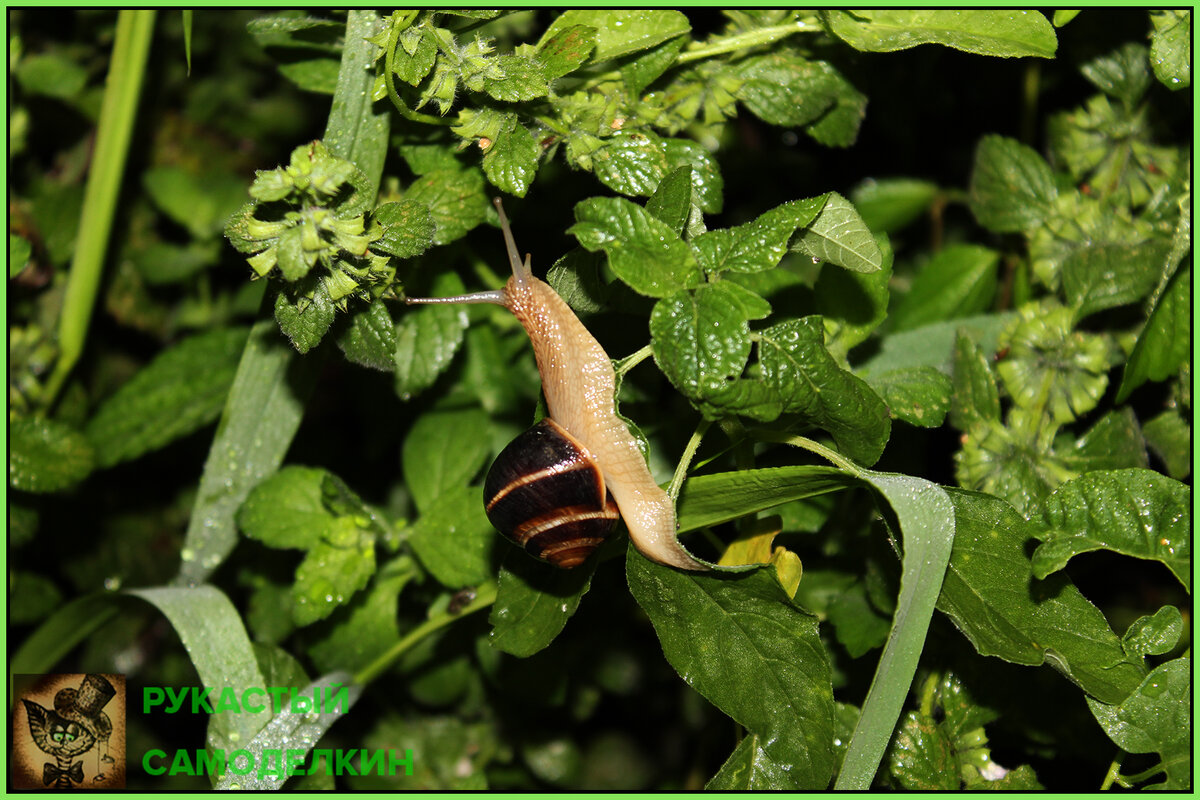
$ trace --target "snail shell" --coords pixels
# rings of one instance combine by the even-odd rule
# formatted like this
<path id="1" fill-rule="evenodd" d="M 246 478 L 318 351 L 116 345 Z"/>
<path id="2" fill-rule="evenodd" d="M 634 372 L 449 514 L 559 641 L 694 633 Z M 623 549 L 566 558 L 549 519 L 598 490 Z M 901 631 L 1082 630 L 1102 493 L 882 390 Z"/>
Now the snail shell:
<path id="1" fill-rule="evenodd" d="M 484 484 L 485 509 L 489 519 L 498 530 L 535 557 L 562 568 L 579 566 L 611 533 L 620 514 L 591 453 L 552 420 L 544 419 L 513 440 L 499 455 L 489 471 Z"/>

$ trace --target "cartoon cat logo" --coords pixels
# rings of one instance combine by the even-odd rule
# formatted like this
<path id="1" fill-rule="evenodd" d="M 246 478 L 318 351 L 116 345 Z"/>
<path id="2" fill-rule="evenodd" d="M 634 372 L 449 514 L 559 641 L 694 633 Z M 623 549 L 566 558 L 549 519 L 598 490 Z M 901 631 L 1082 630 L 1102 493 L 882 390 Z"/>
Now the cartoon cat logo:
<path id="1" fill-rule="evenodd" d="M 39 750 L 54 757 L 54 761 L 42 763 L 41 784 L 58 790 L 76 788 L 85 782 L 85 765 L 82 757 L 97 747 L 98 759 L 92 782 L 88 787 L 119 788 L 105 770 L 112 772 L 117 760 L 108 751 L 114 728 L 109 715 L 103 710 L 117 694 L 117 690 L 105 675 L 89 674 L 84 676 L 77 689 L 70 686 L 58 689 L 53 700 L 53 709 L 26 698 L 22 698 L 32 744 Z M 27 747 L 24 756 L 25 766 L 30 767 Z M 122 764 L 120 786 L 125 782 Z"/>

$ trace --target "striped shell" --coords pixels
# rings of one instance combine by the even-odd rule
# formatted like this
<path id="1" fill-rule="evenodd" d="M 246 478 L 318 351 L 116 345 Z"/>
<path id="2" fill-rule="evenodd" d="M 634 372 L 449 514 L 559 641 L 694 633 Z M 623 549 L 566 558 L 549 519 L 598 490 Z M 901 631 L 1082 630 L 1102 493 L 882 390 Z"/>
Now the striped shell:
<path id="1" fill-rule="evenodd" d="M 591 452 L 548 417 L 514 439 L 499 455 L 489 471 L 484 484 L 485 507 L 488 518 L 498 530 L 532 555 L 562 568 L 577 567 L 610 535 L 620 514 Z"/>

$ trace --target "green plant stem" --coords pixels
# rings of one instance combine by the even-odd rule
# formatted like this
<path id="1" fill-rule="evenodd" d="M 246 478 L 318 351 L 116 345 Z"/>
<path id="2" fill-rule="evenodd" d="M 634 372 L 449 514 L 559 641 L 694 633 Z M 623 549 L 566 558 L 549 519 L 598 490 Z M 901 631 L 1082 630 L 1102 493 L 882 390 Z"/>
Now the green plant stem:
<path id="1" fill-rule="evenodd" d="M 700 44 L 680 54 L 675 63 L 684 64 L 722 54 L 773 43 L 796 33 L 809 32 L 809 33 L 820 32 L 821 27 L 802 22 L 793 22 L 787 24 L 758 29 L 723 38 L 704 44 Z"/>
<path id="2" fill-rule="evenodd" d="M 59 321 L 59 357 L 47 385 L 45 407 L 53 405 L 67 377 L 82 353 L 96 298 L 126 162 L 152 37 L 155 14 L 153 10 L 122 10 L 118 15 L 114 45 L 84 197 L 78 234 Z"/>
<path id="3" fill-rule="evenodd" d="M 648 344 L 628 356 L 621 359 L 614 364 L 614 368 L 617 378 L 620 379 L 634 367 L 653 354 L 653 350 L 652 345 Z"/>
<path id="4" fill-rule="evenodd" d="M 812 452 L 824 458 L 846 472 L 859 477 L 863 476 L 863 470 L 852 461 L 832 450 L 806 437 L 800 436 L 791 436 L 784 434 L 774 434 L 768 431 L 754 431 L 755 437 L 761 440 L 770 441 L 795 446 Z"/>
<path id="5" fill-rule="evenodd" d="M 497 596 L 497 583 L 493 580 L 476 587 L 476 596 L 473 601 L 456 613 L 444 611 L 420 624 L 403 637 L 384 654 L 355 674 L 353 682 L 358 685 L 366 685 L 383 673 L 391 666 L 406 652 L 428 636 L 454 622 L 493 604 Z"/>
<path id="6" fill-rule="evenodd" d="M 704 436 L 711 424 L 710 420 L 703 419 L 693 433 L 683 453 L 666 492 L 674 504 L 677 500 L 691 463 L 697 451 Z"/>
<path id="7" fill-rule="evenodd" d="M 444 126 L 453 125 L 452 121 L 428 115 L 409 109 L 399 95 L 395 87 L 394 66 L 395 53 L 400 33 L 411 25 L 418 13 L 418 11 L 394 11 L 391 20 L 387 48 L 385 57 L 384 78 L 389 98 L 401 116 L 411 121 Z"/>

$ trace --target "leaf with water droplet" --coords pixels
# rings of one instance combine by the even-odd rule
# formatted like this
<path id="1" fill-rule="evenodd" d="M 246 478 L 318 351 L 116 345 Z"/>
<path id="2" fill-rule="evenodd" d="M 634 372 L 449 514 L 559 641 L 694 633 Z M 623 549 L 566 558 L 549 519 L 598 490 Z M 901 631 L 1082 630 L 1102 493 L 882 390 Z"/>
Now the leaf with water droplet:
<path id="1" fill-rule="evenodd" d="M 296 571 L 296 582 L 293 588 L 293 618 L 298 626 L 304 626 L 326 617 L 366 585 L 375 570 L 375 550 L 373 537 L 363 535 L 351 518 L 337 518 L 333 524 L 334 535 L 329 538 L 346 543 L 340 546 L 332 544 L 324 539 L 310 550 Z"/>

